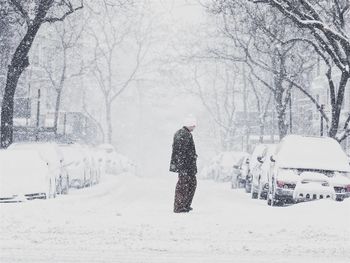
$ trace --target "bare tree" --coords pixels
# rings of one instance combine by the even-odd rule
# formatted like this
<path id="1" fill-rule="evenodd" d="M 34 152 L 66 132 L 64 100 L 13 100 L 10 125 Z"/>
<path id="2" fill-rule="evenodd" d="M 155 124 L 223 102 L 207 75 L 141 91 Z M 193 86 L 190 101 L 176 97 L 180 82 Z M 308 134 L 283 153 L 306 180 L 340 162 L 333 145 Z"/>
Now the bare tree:
<path id="1" fill-rule="evenodd" d="M 299 84 L 302 80 L 303 75 L 308 74 L 311 70 L 313 65 L 310 57 L 310 53 L 299 51 L 304 48 L 296 43 L 288 42 L 289 36 L 292 32 L 293 28 L 289 27 L 286 19 L 270 9 L 264 8 L 258 8 L 250 5 L 244 1 L 215 1 L 213 12 L 222 15 L 223 19 L 223 33 L 229 41 L 228 45 L 233 45 L 229 49 L 221 47 L 210 51 L 219 58 L 227 59 L 236 62 L 244 62 L 249 66 L 252 75 L 266 88 L 272 92 L 276 111 L 280 138 L 284 137 L 287 134 L 289 125 L 286 116 L 287 107 L 291 100 L 291 89 L 295 87 L 299 89 L 306 95 L 321 109 L 311 94 L 307 92 L 307 88 Z M 277 26 L 272 31 L 269 24 L 272 20 Z"/>
<path id="2" fill-rule="evenodd" d="M 267 89 L 257 87 L 257 86 L 254 80 L 253 81 L 253 76 L 249 76 L 248 79 L 255 98 L 256 108 L 258 112 L 259 130 L 259 142 L 262 143 L 264 142 L 265 129 L 267 125 L 266 121 L 270 108 L 271 104 L 272 94 L 271 92 L 266 93 L 265 90 Z M 273 122 L 272 125 L 274 125 Z"/>
<path id="3" fill-rule="evenodd" d="M 105 1 L 101 1 L 97 19 L 93 26 L 89 27 L 89 32 L 94 41 L 93 53 L 92 70 L 93 75 L 97 81 L 99 89 L 103 96 L 105 108 L 106 126 L 106 139 L 108 143 L 112 142 L 113 127 L 112 122 L 112 106 L 116 99 L 128 88 L 135 79 L 144 58 L 149 48 L 146 43 L 150 33 L 151 25 L 144 30 L 147 32 L 140 32 L 143 16 L 137 13 L 136 17 L 140 17 L 140 21 L 135 21 L 132 17 L 136 14 L 131 14 L 126 11 L 122 15 L 116 16 L 118 6 L 112 5 Z M 127 54 L 132 56 L 125 59 L 133 64 L 124 66 L 129 69 L 128 72 L 122 71 L 120 65 L 124 65 L 120 57 Z"/>
<path id="4" fill-rule="evenodd" d="M 221 144 L 221 148 L 226 151 L 233 150 L 236 146 L 235 139 L 237 128 L 235 120 L 237 95 L 239 93 L 237 85 L 238 79 L 237 75 L 232 69 L 232 64 L 230 69 L 228 65 L 224 66 L 217 64 L 214 66 L 214 70 L 202 66 L 202 73 L 199 73 L 199 68 L 197 65 L 194 70 L 194 78 L 195 90 L 191 89 L 190 92 L 198 96 L 219 130 Z"/>
<path id="5" fill-rule="evenodd" d="M 80 23 L 78 23 L 72 19 L 66 19 L 64 22 L 54 25 L 54 33 L 58 38 L 58 48 L 54 54 L 48 54 L 47 61 L 43 67 L 51 85 L 56 94 L 54 117 L 54 132 L 57 137 L 58 121 L 59 113 L 61 106 L 61 101 L 66 81 L 82 75 L 85 68 L 84 62 L 81 58 L 77 61 L 74 57 L 79 45 L 79 41 L 81 38 L 84 27 L 87 23 L 87 19 L 81 19 Z"/>
<path id="6" fill-rule="evenodd" d="M 328 69 L 326 75 L 328 81 L 331 106 L 331 124 L 328 133 L 330 137 L 336 137 L 338 132 L 340 119 L 346 86 L 350 77 L 350 51 L 349 20 L 350 0 L 344 0 L 323 1 L 311 0 L 299 0 L 295 1 L 279 0 L 248 0 L 248 1 L 264 5 L 268 5 L 277 10 L 284 16 L 290 20 L 297 28 L 303 29 L 309 34 L 304 38 L 295 37 L 290 41 L 302 41 L 307 43 L 314 48 L 317 53 L 324 61 Z M 334 65 L 339 70 L 341 75 L 337 83 L 332 74 L 334 70 Z M 342 137 L 348 133 L 344 132 L 341 137 Z M 346 123 L 345 128 L 348 126 Z"/>
<path id="7" fill-rule="evenodd" d="M 76 6 L 73 0 L 72 1 L 66 0 L 48 0 L 32 1 L 10 0 L 11 7 L 15 10 L 19 17 L 25 24 L 25 32 L 12 57 L 10 65 L 8 67 L 6 83 L 1 111 L 1 147 L 4 148 L 8 147 L 13 141 L 13 119 L 14 97 L 18 81 L 22 73 L 29 65 L 29 61 L 28 54 L 35 38 L 42 24 L 47 23 L 51 23 L 64 20 L 69 15 L 73 13 L 79 9 L 83 8 L 83 0 L 76 1 Z"/>
<path id="8" fill-rule="evenodd" d="M 86 90 L 83 91 L 82 102 L 82 107 L 83 113 L 87 115 L 96 125 L 100 133 L 101 137 L 101 141 L 104 142 L 105 140 L 105 135 L 103 127 L 100 120 L 99 120 L 89 111 L 86 100 Z"/>
<path id="9" fill-rule="evenodd" d="M 0 94 L 2 98 L 3 96 L 5 83 L 6 81 L 7 66 L 11 57 L 13 41 L 16 39 L 16 32 L 15 28 L 17 16 L 7 0 L 0 0 Z"/>

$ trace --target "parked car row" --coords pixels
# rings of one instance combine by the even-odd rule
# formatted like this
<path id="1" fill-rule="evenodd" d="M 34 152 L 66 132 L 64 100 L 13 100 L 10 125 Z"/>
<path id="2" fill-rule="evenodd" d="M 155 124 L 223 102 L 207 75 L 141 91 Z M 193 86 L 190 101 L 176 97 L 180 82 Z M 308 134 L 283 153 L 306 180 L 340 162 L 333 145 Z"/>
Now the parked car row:
<path id="1" fill-rule="evenodd" d="M 0 202 L 14 202 L 35 199 L 42 199 L 55 198 L 57 194 L 68 194 L 70 188 L 83 188 L 98 184 L 102 176 L 106 173 L 116 174 L 127 171 L 134 172 L 135 166 L 125 157 L 117 153 L 112 145 L 103 145 L 96 147 L 86 145 L 74 144 L 59 144 L 51 142 L 22 142 L 12 144 L 5 150 L 0 150 Z"/>
<path id="2" fill-rule="evenodd" d="M 222 152 L 215 156 L 209 163 L 201 172 L 201 176 L 199 176 L 203 179 L 211 179 L 217 182 L 227 182 L 231 181 L 235 171 L 232 165 L 233 164 L 237 163 L 241 158 L 249 155 L 246 153 L 231 151 L 229 152 Z"/>
<path id="3" fill-rule="evenodd" d="M 349 159 L 337 141 L 331 138 L 325 137 L 313 137 L 294 135 L 288 135 L 277 144 L 261 144 L 256 146 L 248 161 L 246 160 L 234 165 L 235 170 L 235 174 L 238 174 L 242 183 L 237 185 L 237 187 L 244 187 L 247 193 L 250 193 L 252 198 L 266 199 L 269 205 L 282 205 L 286 203 L 291 203 L 328 198 L 341 201 L 350 196 L 350 168 Z"/>

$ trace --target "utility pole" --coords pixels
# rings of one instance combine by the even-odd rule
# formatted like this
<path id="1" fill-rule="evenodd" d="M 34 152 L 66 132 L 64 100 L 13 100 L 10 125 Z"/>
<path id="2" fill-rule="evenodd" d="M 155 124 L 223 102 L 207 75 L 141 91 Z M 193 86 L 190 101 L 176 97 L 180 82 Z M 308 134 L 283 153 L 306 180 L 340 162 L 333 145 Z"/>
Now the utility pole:
<path id="1" fill-rule="evenodd" d="M 320 124 L 320 136 L 323 136 L 324 134 L 324 119 L 322 114 L 321 113 Z M 324 106 L 326 105 L 322 104 L 321 105 L 321 109 L 322 113 L 324 110 Z"/>
<path id="2" fill-rule="evenodd" d="M 39 139 L 39 133 L 40 117 L 40 104 L 41 92 L 39 88 L 38 90 L 37 105 L 37 114 L 36 118 L 37 116 L 36 127 L 36 133 L 35 140 L 38 141 Z"/>
<path id="3" fill-rule="evenodd" d="M 64 112 L 64 121 L 63 126 L 64 124 L 63 130 L 63 134 L 66 139 L 66 131 L 67 117 L 67 112 Z"/>
<path id="4" fill-rule="evenodd" d="M 290 133 L 291 135 L 293 131 L 292 124 L 292 92 L 290 91 L 289 107 L 290 118 L 289 123 Z"/>

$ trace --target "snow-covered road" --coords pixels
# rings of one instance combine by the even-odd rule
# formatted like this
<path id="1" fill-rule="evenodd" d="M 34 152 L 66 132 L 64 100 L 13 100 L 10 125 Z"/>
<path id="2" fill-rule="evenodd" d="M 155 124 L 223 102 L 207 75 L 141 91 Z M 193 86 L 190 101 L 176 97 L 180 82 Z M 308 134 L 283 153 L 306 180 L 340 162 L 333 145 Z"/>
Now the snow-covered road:
<path id="1" fill-rule="evenodd" d="M 106 176 L 101 184 L 88 189 L 73 191 L 67 196 L 60 196 L 54 200 L 29 202 L 16 204 L 0 204 L 0 262 L 119 262 L 192 262 L 270 262 L 282 263 L 287 262 L 345 262 L 350 262 L 350 200 L 335 202 L 326 200 L 295 205 L 288 207 L 268 207 L 263 200 L 253 200 L 241 190 L 231 190 L 228 184 L 219 184 L 209 181 L 198 181 L 198 186 L 193 205 L 194 211 L 187 214 L 173 214 L 172 207 L 176 176 L 160 178 L 141 178 L 125 174 L 117 176 Z"/>

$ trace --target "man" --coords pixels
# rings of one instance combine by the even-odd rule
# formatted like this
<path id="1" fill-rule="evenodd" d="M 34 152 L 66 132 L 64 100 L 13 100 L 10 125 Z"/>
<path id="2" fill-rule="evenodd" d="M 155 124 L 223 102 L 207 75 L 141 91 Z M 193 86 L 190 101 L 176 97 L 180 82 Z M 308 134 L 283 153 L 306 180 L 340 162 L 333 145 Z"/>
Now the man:
<path id="1" fill-rule="evenodd" d="M 175 133 L 172 148 L 172 153 L 170 167 L 170 171 L 178 173 L 178 180 L 175 191 L 174 210 L 175 213 L 179 213 L 188 212 L 192 210 L 191 206 L 194 194 L 196 189 L 197 183 L 196 175 L 197 171 L 196 160 L 197 160 L 197 156 L 193 139 L 191 132 L 193 131 L 196 126 L 196 120 L 191 115 L 185 120 L 184 127 L 179 130 Z"/>

